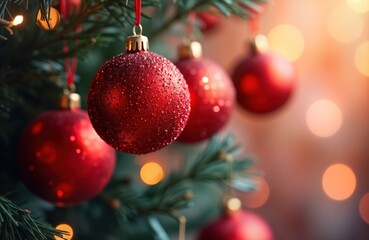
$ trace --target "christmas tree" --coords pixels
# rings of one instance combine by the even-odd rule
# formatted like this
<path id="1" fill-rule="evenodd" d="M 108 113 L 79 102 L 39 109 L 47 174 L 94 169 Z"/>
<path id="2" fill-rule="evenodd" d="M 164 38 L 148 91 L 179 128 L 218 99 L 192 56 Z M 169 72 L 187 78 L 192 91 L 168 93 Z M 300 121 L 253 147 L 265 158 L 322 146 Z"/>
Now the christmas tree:
<path id="1" fill-rule="evenodd" d="M 367 0 L 312 1 L 212 0 L 144 0 L 140 1 L 40 0 L 36 2 L 17 0 L 5 0 L 0 3 L 0 129 L 0 239 L 196 239 L 313 240 L 368 239 L 369 207 L 367 165 L 367 124 L 368 54 L 367 28 L 369 5 Z"/>
<path id="2" fill-rule="evenodd" d="M 228 121 L 234 102 L 234 94 L 232 82 L 221 67 L 207 59 L 197 71 L 207 71 L 194 78 L 210 81 L 212 87 L 219 85 L 209 96 L 203 97 L 206 92 L 199 92 L 196 96 L 215 103 L 199 104 L 198 115 L 191 117 L 186 129 L 187 134 L 179 138 L 183 143 L 175 143 L 161 151 L 181 153 L 174 162 L 182 166 L 178 169 L 167 167 L 164 180 L 163 166 L 155 162 L 139 163 L 143 158 L 132 154 L 145 154 L 157 151 L 171 143 L 179 136 L 188 120 L 190 112 L 190 97 L 187 84 L 178 68 L 167 59 L 148 51 L 147 35 L 155 48 L 162 49 L 164 36 L 182 34 L 186 44 L 182 45 L 181 59 L 192 58 L 195 51 L 191 46 L 195 35 L 199 36 L 199 23 L 208 24 L 205 18 L 235 15 L 244 18 L 257 13 L 262 0 L 248 1 L 71 1 L 41 1 L 37 3 L 25 1 L 4 1 L 1 6 L 1 54 L 3 58 L 1 65 L 1 126 L 2 130 L 1 147 L 1 186 L 0 239 L 129 239 L 167 239 L 176 234 L 184 240 L 186 226 L 189 231 L 209 217 L 196 214 L 186 220 L 184 209 L 192 208 L 212 199 L 200 192 L 206 190 L 217 199 L 204 210 L 216 213 L 221 200 L 220 189 L 235 189 L 248 192 L 255 187 L 246 177 L 254 160 L 239 154 L 240 147 L 232 136 L 214 136 Z M 87 63 L 83 66 L 83 60 L 103 54 L 105 60 L 124 50 L 122 46 L 128 36 L 126 52 L 115 58 L 127 64 L 123 67 L 102 67 L 89 90 L 90 80 L 94 75 Z M 115 90 L 123 80 L 130 86 L 136 84 L 132 91 L 115 95 Z M 228 209 L 239 208 L 239 200 L 227 195 L 231 205 Z M 118 72 L 108 85 L 101 88 L 100 84 Z M 202 61 L 198 45 L 195 67 Z M 88 94 L 90 119 L 84 110 Z M 142 95 L 144 99 L 140 99 L 141 89 L 147 86 L 152 87 Z M 121 152 L 117 152 L 101 140 L 100 136 L 108 143 Z M 222 80 L 213 80 L 214 76 L 221 74 Z M 164 99 L 166 105 L 155 108 Z M 192 104 L 192 113 L 196 114 L 196 106 Z M 125 107 L 123 101 L 127 101 L 131 104 Z M 117 132 L 124 132 L 125 137 L 120 136 Z M 194 144 L 186 146 L 185 141 Z M 208 143 L 203 142 L 211 137 Z"/>

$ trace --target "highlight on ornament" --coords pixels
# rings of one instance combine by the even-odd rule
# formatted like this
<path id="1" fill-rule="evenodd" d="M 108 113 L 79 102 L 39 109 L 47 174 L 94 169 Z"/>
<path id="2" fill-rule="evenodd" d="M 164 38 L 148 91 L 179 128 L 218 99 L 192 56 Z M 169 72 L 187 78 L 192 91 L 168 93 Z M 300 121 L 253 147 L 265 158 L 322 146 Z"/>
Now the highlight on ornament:
<path id="1" fill-rule="evenodd" d="M 55 227 L 58 230 L 64 231 L 68 233 L 66 234 L 62 234 L 62 238 L 57 236 L 55 236 L 55 240 L 72 240 L 74 233 L 73 229 L 70 225 L 66 224 L 59 224 L 59 225 Z"/>
<path id="2" fill-rule="evenodd" d="M 343 116 L 340 108 L 333 101 L 325 99 L 321 99 L 314 102 L 310 105 L 306 113 L 306 123 L 310 131 L 315 135 L 323 138 L 330 137 L 336 134 L 340 129 L 342 125 L 343 121 Z"/>
<path id="3" fill-rule="evenodd" d="M 348 198 L 352 195 L 355 190 L 356 186 L 356 177 L 354 173 L 350 167 L 344 164 L 338 163 L 330 166 L 326 169 L 323 175 L 322 180 L 322 186 L 324 191 L 327 196 L 334 200 L 340 201 L 344 200 Z"/>
<path id="4" fill-rule="evenodd" d="M 141 179 L 145 184 L 150 185 L 154 185 L 158 183 L 163 180 L 164 176 L 164 171 L 161 165 L 155 162 L 148 162 L 143 165 L 140 170 L 140 175 Z"/>

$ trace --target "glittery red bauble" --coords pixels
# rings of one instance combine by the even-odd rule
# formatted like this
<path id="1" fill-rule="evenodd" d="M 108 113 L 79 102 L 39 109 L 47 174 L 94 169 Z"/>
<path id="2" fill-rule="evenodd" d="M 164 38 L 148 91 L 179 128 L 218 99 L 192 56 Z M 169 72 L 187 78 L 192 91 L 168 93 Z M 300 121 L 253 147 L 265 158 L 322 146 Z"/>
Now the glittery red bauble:
<path id="1" fill-rule="evenodd" d="M 222 68 L 217 64 L 210 60 L 201 57 L 199 58 L 188 58 L 180 59 L 175 63 L 184 76 L 185 79 L 189 87 L 191 99 L 191 111 L 190 116 L 185 128 L 177 140 L 190 143 L 203 140 L 208 138 L 221 129 L 228 121 L 233 111 L 235 99 L 235 92 L 233 84 L 230 78 Z"/>
<path id="2" fill-rule="evenodd" d="M 209 224 L 202 229 L 199 236 L 198 240 L 273 240 L 272 232 L 270 228 L 266 222 L 258 216 L 252 213 L 243 211 L 238 211 L 228 215 L 224 215 Z"/>
<path id="3" fill-rule="evenodd" d="M 119 55 L 106 62 L 98 72 L 91 85 L 88 97 L 88 112 L 93 126 L 102 139 L 115 148 L 124 152 L 138 154 L 144 154 L 158 150 L 168 145 L 178 137 L 186 124 L 190 111 L 190 98 L 187 85 L 182 75 L 173 63 L 163 57 L 151 52 L 141 51 Z"/>
<path id="4" fill-rule="evenodd" d="M 297 77 L 294 67 L 287 61 L 283 58 L 273 53 L 255 53 L 240 62 L 236 68 L 232 77 L 236 88 L 237 98 L 239 105 L 248 111 L 258 114 L 263 114 L 272 112 L 282 107 L 290 97 L 295 86 Z"/>
<path id="5" fill-rule="evenodd" d="M 90 199 L 100 193 L 110 180 L 115 166 L 115 151 L 100 138 L 91 125 L 87 112 L 78 109 L 76 110 L 54 110 L 46 112 L 39 116 L 26 130 L 21 139 L 19 150 L 19 162 L 21 174 L 24 183 L 32 192 L 48 201 L 55 203 L 58 206 L 70 206 Z"/>

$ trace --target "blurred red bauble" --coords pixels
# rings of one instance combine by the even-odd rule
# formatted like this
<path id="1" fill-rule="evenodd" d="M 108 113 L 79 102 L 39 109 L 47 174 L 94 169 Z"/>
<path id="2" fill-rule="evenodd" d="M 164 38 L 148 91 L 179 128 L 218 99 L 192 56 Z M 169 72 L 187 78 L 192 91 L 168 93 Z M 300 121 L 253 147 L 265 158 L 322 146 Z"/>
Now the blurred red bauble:
<path id="1" fill-rule="evenodd" d="M 201 57 L 201 45 L 197 42 L 191 42 L 183 44 L 179 48 L 180 59 L 175 63 L 184 76 L 189 88 L 191 99 L 191 112 L 187 123 L 182 133 L 178 138 L 178 141 L 190 143 L 200 141 L 208 138 L 221 129 L 228 121 L 233 111 L 235 99 L 235 92 L 233 84 L 226 72 L 217 64 L 210 60 Z"/>
<path id="2" fill-rule="evenodd" d="M 263 219 L 256 215 L 250 212 L 239 210 L 238 211 L 228 214 L 222 216 L 209 224 L 202 229 L 198 238 L 198 240 L 272 240 L 273 238 L 272 232 L 269 226 Z"/>
<path id="3" fill-rule="evenodd" d="M 81 4 L 81 0 L 60 0 L 60 11 L 63 16 L 67 19 L 74 13 L 78 13 L 80 9 Z"/>
<path id="4" fill-rule="evenodd" d="M 21 139 L 19 149 L 19 161 L 21 176 L 25 185 L 34 193 L 40 197 L 59 206 L 68 206 L 80 203 L 90 199 L 100 193 L 107 184 L 112 176 L 115 165 L 115 151 L 100 138 L 91 125 L 87 112 L 77 108 L 72 110 L 71 109 L 51 110 L 40 115 L 26 130 Z"/>
<path id="5" fill-rule="evenodd" d="M 253 113 L 260 114 L 265 114 L 273 112 L 281 108 L 289 99 L 296 85 L 297 77 L 294 67 L 286 60 L 280 56 L 270 52 L 261 52 L 254 50 L 248 57 L 241 61 L 235 69 L 232 78 L 235 84 L 238 104 L 246 110 Z"/>
<path id="6" fill-rule="evenodd" d="M 187 85 L 181 73 L 174 64 L 162 56 L 146 51 L 147 38 L 141 35 L 136 35 L 129 38 L 127 42 L 127 53 L 119 55 L 109 60 L 101 67 L 91 85 L 88 97 L 88 112 L 93 126 L 102 139 L 118 150 L 129 153 L 138 154 L 143 154 L 156 151 L 166 146 L 176 139 L 182 131 L 190 113 L 190 97 Z"/>
<path id="7" fill-rule="evenodd" d="M 200 12 L 196 14 L 196 16 L 200 21 L 201 24 L 200 27 L 203 32 L 207 32 L 214 29 L 220 25 L 221 19 L 219 15 L 208 13 L 210 12 Z"/>

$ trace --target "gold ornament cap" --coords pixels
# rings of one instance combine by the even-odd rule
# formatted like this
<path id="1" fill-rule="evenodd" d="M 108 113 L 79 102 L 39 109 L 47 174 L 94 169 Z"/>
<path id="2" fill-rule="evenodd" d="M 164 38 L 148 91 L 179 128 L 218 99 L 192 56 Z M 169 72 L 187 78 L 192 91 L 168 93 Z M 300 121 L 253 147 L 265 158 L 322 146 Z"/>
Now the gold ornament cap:
<path id="1" fill-rule="evenodd" d="M 180 59 L 189 58 L 198 58 L 202 57 L 202 46 L 198 41 L 194 41 L 186 40 L 181 44 L 179 45 L 178 50 L 178 55 Z"/>
<path id="2" fill-rule="evenodd" d="M 242 203 L 240 199 L 235 197 L 229 197 L 231 198 L 226 198 L 224 202 L 223 203 L 223 212 L 226 214 L 231 214 L 240 210 L 242 206 Z"/>
<path id="3" fill-rule="evenodd" d="M 131 52 L 144 51 L 148 51 L 149 49 L 149 42 L 147 37 L 142 35 L 142 26 L 140 25 L 134 25 L 133 28 L 133 36 L 129 36 L 126 41 L 126 53 Z M 136 27 L 140 27 L 139 28 L 140 31 L 138 35 L 136 32 Z"/>
<path id="4" fill-rule="evenodd" d="M 249 47 L 252 54 L 255 54 L 265 52 L 268 50 L 268 41 L 266 36 L 261 34 L 257 34 L 250 42 Z"/>
<path id="5" fill-rule="evenodd" d="M 62 109 L 69 110 L 80 109 L 81 103 L 81 98 L 79 94 L 75 93 L 74 92 L 75 88 L 73 84 L 71 87 L 65 87 L 59 99 L 59 108 Z"/>

